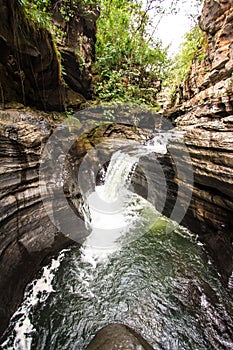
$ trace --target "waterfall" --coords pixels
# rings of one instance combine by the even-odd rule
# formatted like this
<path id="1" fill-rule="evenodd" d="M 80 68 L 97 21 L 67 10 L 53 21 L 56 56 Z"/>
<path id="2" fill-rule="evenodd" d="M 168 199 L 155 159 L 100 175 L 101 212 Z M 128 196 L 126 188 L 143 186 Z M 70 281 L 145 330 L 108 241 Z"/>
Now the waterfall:
<path id="1" fill-rule="evenodd" d="M 127 186 L 130 183 L 131 175 L 133 171 L 133 166 L 137 163 L 139 159 L 137 155 L 132 156 L 119 150 L 113 154 L 109 165 L 106 173 L 104 185 L 100 191 L 97 186 L 97 191 L 99 191 L 101 197 L 107 202 L 113 202 L 119 199 L 119 195 L 120 196 L 124 193 Z"/>
<path id="2" fill-rule="evenodd" d="M 232 349 L 232 301 L 228 292 L 221 285 L 218 274 L 205 252 L 203 245 L 199 243 L 189 230 L 178 226 L 167 234 L 166 225 L 173 225 L 171 220 L 164 217 L 158 212 L 145 199 L 130 191 L 130 184 L 133 173 L 141 157 L 152 152 L 161 154 L 167 152 L 170 134 L 158 134 L 155 138 L 146 144 L 125 147 L 112 154 L 107 170 L 103 175 L 104 182 L 100 185 L 92 186 L 82 206 L 86 222 L 91 225 L 92 231 L 81 248 L 75 245 L 64 251 L 39 273 L 38 278 L 31 282 L 27 288 L 24 300 L 12 318 L 0 347 L 5 350 L 60 349 L 85 349 L 97 329 L 110 323 L 123 323 L 137 330 L 142 334 L 148 334 L 152 347 L 158 349 L 202 349 L 211 348 Z M 141 238 L 131 245 L 131 237 Z M 233 274 L 229 281 L 229 288 L 233 287 Z M 95 172 L 90 169 L 90 176 L 94 179 Z M 152 160 L 156 162 L 156 157 L 149 158 L 149 165 Z M 172 156 L 172 147 L 168 149 Z M 163 190 L 160 182 L 159 190 Z"/>
<path id="3" fill-rule="evenodd" d="M 139 213 L 144 207 L 150 205 L 147 201 L 129 190 L 130 181 L 137 164 L 142 156 L 155 152 L 164 155 L 167 151 L 167 142 L 172 137 L 167 134 L 156 134 L 155 138 L 144 144 L 137 144 L 117 151 L 112 155 L 104 180 L 104 184 L 95 187 L 95 191 L 90 194 L 87 198 L 87 203 L 89 207 L 91 219 L 91 226 L 92 232 L 87 238 L 82 249 L 83 259 L 90 262 L 95 265 L 97 260 L 104 258 L 112 252 L 119 248 L 121 244 L 120 239 L 127 232 L 129 232 L 129 228 L 138 224 L 141 219 Z"/>

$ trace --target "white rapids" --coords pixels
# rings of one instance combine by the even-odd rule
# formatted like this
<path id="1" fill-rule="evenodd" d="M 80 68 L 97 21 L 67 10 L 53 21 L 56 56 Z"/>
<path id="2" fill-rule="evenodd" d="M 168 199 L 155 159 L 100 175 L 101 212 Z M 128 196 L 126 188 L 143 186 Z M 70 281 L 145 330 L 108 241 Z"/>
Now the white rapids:
<path id="1" fill-rule="evenodd" d="M 128 189 L 133 172 L 141 156 L 146 155 L 152 152 L 163 154 L 167 153 L 167 143 L 170 138 L 167 134 L 158 134 L 155 138 L 146 144 L 138 145 L 127 152 L 121 150 L 117 151 L 112 155 L 107 171 L 105 175 L 104 184 L 100 186 L 96 186 L 94 191 L 90 193 L 84 206 L 89 208 L 90 215 L 91 233 L 87 238 L 81 249 L 81 258 L 85 265 L 88 272 L 90 267 L 93 272 L 98 263 L 103 263 L 111 253 L 119 249 L 122 243 L 120 240 L 128 231 L 129 227 L 140 226 L 141 216 L 142 209 L 151 205 L 144 199 Z M 33 334 L 35 330 L 30 320 L 30 313 L 33 307 L 37 304 L 43 302 L 47 299 L 48 295 L 54 292 L 52 283 L 55 273 L 64 257 L 64 250 L 57 259 L 53 259 L 50 266 L 44 267 L 41 274 L 41 277 L 35 280 L 29 285 L 25 294 L 25 299 L 19 308 L 12 317 L 11 322 L 13 327 L 12 338 L 8 338 L 2 345 L 2 349 L 7 350 L 31 350 Z M 85 221 L 90 220 L 84 214 Z M 8 345 L 12 343 L 13 338 L 13 345 Z"/>
<path id="2" fill-rule="evenodd" d="M 96 186 L 94 191 L 88 195 L 87 200 L 91 218 L 90 222 L 91 228 L 91 233 L 87 238 L 82 248 L 83 260 L 92 264 L 95 266 L 97 262 L 106 258 L 109 254 L 118 249 L 121 245 L 120 238 L 124 236 L 141 218 L 139 213 L 144 207 L 150 205 L 147 201 L 129 190 L 130 181 L 135 168 L 141 157 L 154 152 L 161 154 L 167 154 L 167 142 L 172 136 L 168 133 L 164 134 L 157 134 L 154 138 L 145 144 L 137 145 L 127 150 L 119 150 L 112 154 L 104 180 L 104 184 L 100 186 Z"/>

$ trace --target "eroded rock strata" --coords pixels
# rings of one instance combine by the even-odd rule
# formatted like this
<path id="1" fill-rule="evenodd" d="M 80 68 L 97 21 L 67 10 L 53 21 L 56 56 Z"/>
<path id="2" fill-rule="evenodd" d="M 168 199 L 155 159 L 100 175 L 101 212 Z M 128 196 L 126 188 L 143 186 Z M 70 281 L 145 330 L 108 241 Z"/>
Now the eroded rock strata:
<path id="1" fill-rule="evenodd" d="M 177 92 L 177 99 L 174 107 L 166 111 L 166 115 L 173 121 L 177 128 L 185 132 L 185 142 L 191 157 L 194 174 L 194 184 L 192 201 L 185 222 L 191 223 L 192 230 L 199 233 L 220 268 L 225 274 L 226 279 L 231 275 L 233 267 L 233 251 L 232 247 L 233 237 L 233 135 L 233 50 L 233 9 L 231 1 L 223 0 L 218 1 L 212 0 L 206 0 L 199 23 L 206 36 L 206 42 L 204 50 L 204 58 L 193 62 L 189 77 Z M 178 184 L 178 179 L 173 178 Z"/>
<path id="2" fill-rule="evenodd" d="M 4 330 L 8 320 L 14 311 L 16 306 L 21 299 L 25 285 L 29 282 L 35 272 L 42 263 L 46 256 L 50 255 L 66 245 L 66 239 L 59 234 L 46 214 L 41 199 L 39 187 L 39 176 L 38 172 L 42 146 L 49 136 L 53 127 L 51 123 L 46 122 L 42 115 L 28 110 L 6 110 L 0 112 L 0 144 L 1 168 L 0 186 L 1 190 L 0 195 L 1 214 L 0 225 L 0 303 L 1 307 L 0 312 L 0 331 Z"/>
<path id="3" fill-rule="evenodd" d="M 40 159 L 44 145 L 54 129 L 62 120 L 55 114 L 50 115 L 26 109 L 7 109 L 7 102 L 18 101 L 46 109 L 63 109 L 67 104 L 77 106 L 83 98 L 90 96 L 90 77 L 89 64 L 79 75 L 78 58 L 71 48 L 75 45 L 82 51 L 80 44 L 87 43 L 86 62 L 91 62 L 94 53 L 93 49 L 96 13 L 91 8 L 89 18 L 85 12 L 83 20 L 74 23 L 75 30 L 84 31 L 83 39 L 74 44 L 75 36 L 71 30 L 59 47 L 67 73 L 65 86 L 59 72 L 59 65 L 55 48 L 51 40 L 51 36 L 45 29 L 35 30 L 25 19 L 21 10 L 16 9 L 16 3 L 12 1 L 2 1 L 1 7 L 4 12 L 0 26 L 0 46 L 2 54 L 0 59 L 1 97 L 2 104 L 6 109 L 1 111 L 0 118 L 1 189 L 0 194 L 1 207 L 0 236 L 0 321 L 1 331 L 5 328 L 10 317 L 21 299 L 24 287 L 48 256 L 56 252 L 70 242 L 51 222 L 46 213 L 40 196 L 38 172 Z M 206 57 L 200 62 L 194 62 L 189 79 L 185 84 L 174 108 L 165 112 L 178 128 L 184 131 L 186 144 L 192 159 L 194 174 L 193 197 L 188 211 L 183 222 L 199 234 L 207 246 L 227 282 L 232 270 L 232 256 L 233 172 L 232 149 L 233 145 L 232 80 L 233 66 L 232 45 L 233 33 L 232 6 L 229 1 L 219 1 L 207 0 L 199 23 L 207 36 Z M 166 175 L 168 194 L 163 213 L 169 216 L 176 200 L 179 180 L 176 175 L 176 168 L 169 156 L 160 158 L 160 162 Z M 142 137 L 142 133 L 132 136 L 132 132 L 108 126 L 105 130 L 75 144 L 76 161 L 94 146 L 96 139 L 115 135 L 134 139 Z M 135 184 L 138 192 L 145 195 L 147 185 L 145 177 L 139 169 Z M 74 205 L 77 210 L 79 197 L 76 182 L 69 181 L 73 188 L 67 188 Z M 61 28 L 66 24 L 55 12 L 54 19 Z M 160 192 L 155 190 L 153 202 L 159 202 Z M 179 197 L 180 205 L 186 201 L 186 191 Z M 159 189 L 159 181 L 155 167 L 153 176 Z M 145 118 L 139 126 L 147 126 L 149 121 Z M 18 38 L 18 27 L 20 23 L 22 37 Z M 153 171 L 150 161 L 148 171 Z M 80 239 L 86 234 L 80 231 Z"/>

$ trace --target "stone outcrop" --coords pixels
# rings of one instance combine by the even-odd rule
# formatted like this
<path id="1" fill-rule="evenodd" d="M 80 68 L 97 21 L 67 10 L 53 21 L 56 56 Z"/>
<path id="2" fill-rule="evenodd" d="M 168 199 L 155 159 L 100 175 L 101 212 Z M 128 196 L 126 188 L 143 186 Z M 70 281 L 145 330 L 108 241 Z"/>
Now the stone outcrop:
<path id="1" fill-rule="evenodd" d="M 203 115 L 210 114 L 214 114 L 227 112 L 231 111 L 232 84 L 233 62 L 233 30 L 232 25 L 233 19 L 232 8 L 232 4 L 230 0 L 206 0 L 204 4 L 203 10 L 199 20 L 199 26 L 205 32 L 205 37 L 203 47 L 194 60 L 188 77 L 181 88 L 182 93 L 178 93 L 176 104 L 177 115 L 185 112 L 192 107 L 195 107 L 197 117 L 201 117 L 200 105 L 204 112 Z M 212 109 L 208 108 L 212 105 Z M 209 105 L 204 102 L 209 102 Z M 203 107 L 207 108 L 205 111 Z M 177 108 L 181 106 L 183 108 Z"/>
<path id="2" fill-rule="evenodd" d="M 153 348 L 149 345 L 145 339 L 134 331 L 134 330 L 127 326 L 122 324 L 109 324 L 98 331 L 95 336 L 91 342 L 87 347 L 86 350 L 119 350 L 123 349 L 132 350 L 153 350 Z"/>
<path id="3" fill-rule="evenodd" d="M 62 33 L 57 44 L 58 50 L 61 56 L 61 61 L 64 72 L 63 78 L 67 86 L 73 91 L 68 91 L 69 106 L 78 107 L 75 98 L 79 94 L 89 100 L 92 96 L 92 91 L 91 87 L 92 77 L 91 71 L 93 63 L 95 59 L 96 24 L 99 14 L 99 10 L 97 6 L 80 2 L 64 4 L 64 1 L 59 1 L 53 0 L 48 9 L 52 14 L 52 21 L 54 24 L 56 29 L 55 36 L 59 30 Z"/>
<path id="4" fill-rule="evenodd" d="M 46 110 L 63 110 L 67 107 L 79 107 L 86 99 L 91 97 L 91 64 L 94 59 L 94 52 L 96 25 L 96 21 L 98 17 L 98 10 L 89 6 L 84 8 L 80 5 L 72 10 L 72 17 L 66 18 L 59 11 L 63 1 L 52 2 L 52 8 L 48 9 L 52 11 L 53 15 L 50 26 L 50 30 L 32 20 L 33 16 L 22 7 L 19 1 L 13 0 L 0 0 L 2 18 L 0 25 L 0 97 L 0 102 L 3 106 L 8 102 L 14 101 Z"/>
<path id="5" fill-rule="evenodd" d="M 58 231 L 52 224 L 45 211 L 40 197 L 38 169 L 43 144 L 49 136 L 55 123 L 43 117 L 43 113 L 35 112 L 28 110 L 18 110 L 6 110 L 0 112 L 0 180 L 0 204 L 1 208 L 0 229 L 0 333 L 5 328 L 9 318 L 15 310 L 16 305 L 20 302 L 25 286 L 31 279 L 33 275 L 41 265 L 46 257 L 58 251 L 68 243 L 66 239 L 58 233 Z"/>
<path id="6" fill-rule="evenodd" d="M 185 131 L 185 141 L 192 160 L 194 175 L 194 188 L 192 201 L 185 221 L 191 223 L 192 229 L 199 233 L 221 270 L 229 277 L 233 268 L 233 251 L 232 246 L 233 236 L 233 117 L 233 9 L 231 0 L 206 0 L 199 23 L 206 36 L 206 42 L 204 50 L 205 57 L 200 61 L 196 59 L 192 65 L 189 77 L 182 88 L 175 105 L 172 109 L 164 112 L 173 121 L 177 128 Z"/>

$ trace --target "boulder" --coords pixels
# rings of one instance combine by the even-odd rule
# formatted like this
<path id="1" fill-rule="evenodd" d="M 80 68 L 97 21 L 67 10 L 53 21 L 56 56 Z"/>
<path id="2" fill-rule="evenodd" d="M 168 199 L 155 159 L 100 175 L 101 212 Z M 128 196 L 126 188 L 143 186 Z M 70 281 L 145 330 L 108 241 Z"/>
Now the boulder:
<path id="1" fill-rule="evenodd" d="M 120 324 L 109 324 L 98 331 L 93 339 L 90 343 L 85 350 L 153 350 L 153 349 L 142 336 L 138 334 L 132 329 L 126 325 Z"/>

